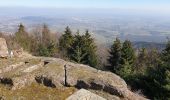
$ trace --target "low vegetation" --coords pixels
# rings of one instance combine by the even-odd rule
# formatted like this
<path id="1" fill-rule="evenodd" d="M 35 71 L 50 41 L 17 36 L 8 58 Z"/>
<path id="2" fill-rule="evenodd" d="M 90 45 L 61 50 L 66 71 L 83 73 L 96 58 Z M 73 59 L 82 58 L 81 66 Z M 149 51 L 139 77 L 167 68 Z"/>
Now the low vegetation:
<path id="1" fill-rule="evenodd" d="M 22 89 L 16 90 L 12 90 L 14 91 L 9 90 L 9 87 L 1 85 L 0 86 L 0 99 L 11 100 L 15 99 L 20 100 L 26 99 L 29 100 L 64 100 L 75 92 L 77 90 L 74 88 L 64 88 L 60 89 L 58 88 L 52 89 L 54 88 L 45 87 L 44 85 L 36 84 L 38 83 L 33 83 L 33 84 L 29 86 Z"/>

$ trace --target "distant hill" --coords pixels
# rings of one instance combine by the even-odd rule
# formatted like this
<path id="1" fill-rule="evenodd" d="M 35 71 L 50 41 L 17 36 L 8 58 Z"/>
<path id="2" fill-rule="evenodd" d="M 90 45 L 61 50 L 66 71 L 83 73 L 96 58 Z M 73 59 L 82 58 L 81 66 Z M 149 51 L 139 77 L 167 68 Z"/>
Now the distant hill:
<path id="1" fill-rule="evenodd" d="M 166 45 L 166 43 L 162 43 L 150 42 L 139 41 L 136 41 L 132 42 L 132 44 L 135 50 L 136 49 L 147 48 L 148 49 L 155 48 L 159 50 L 160 51 L 164 49 Z M 109 47 L 113 44 L 112 43 L 108 43 L 106 47 L 110 48 Z"/>
<path id="2" fill-rule="evenodd" d="M 133 42 L 133 45 L 135 49 L 144 48 L 150 49 L 151 48 L 155 48 L 159 50 L 160 51 L 164 49 L 166 45 L 166 43 L 162 43 L 150 42 Z"/>

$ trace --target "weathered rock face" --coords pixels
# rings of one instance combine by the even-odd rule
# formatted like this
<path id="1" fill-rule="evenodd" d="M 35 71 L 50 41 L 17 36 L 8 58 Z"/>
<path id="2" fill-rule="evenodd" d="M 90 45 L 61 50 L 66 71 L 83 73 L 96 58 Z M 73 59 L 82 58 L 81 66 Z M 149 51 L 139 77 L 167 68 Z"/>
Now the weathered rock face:
<path id="1" fill-rule="evenodd" d="M 109 93 L 113 95 L 115 95 L 121 98 L 124 98 L 130 100 L 142 100 L 146 99 L 142 97 L 138 95 L 137 95 L 130 91 L 127 87 L 127 85 L 123 79 L 116 75 L 110 72 L 101 71 L 90 67 L 85 65 L 71 63 L 67 63 L 66 71 L 67 81 L 66 79 L 68 87 L 69 86 L 73 86 L 79 88 L 91 89 L 96 90 L 103 91 Z"/>
<path id="2" fill-rule="evenodd" d="M 7 46 L 6 41 L 4 38 L 0 38 L 0 58 L 4 58 L 8 57 L 8 50 Z"/>
<path id="3" fill-rule="evenodd" d="M 123 79 L 116 75 L 110 72 L 102 71 L 95 69 L 85 65 L 72 63 L 71 62 L 67 62 L 61 59 L 54 58 L 36 57 L 32 57 L 28 59 L 24 58 L 24 61 L 20 60 L 17 61 L 21 61 L 26 63 L 23 63 L 19 64 L 15 62 L 17 64 L 7 66 L 6 68 L 11 68 L 8 70 L 4 70 L 6 69 L 0 67 L 0 71 L 2 69 L 1 73 L 0 74 L 0 83 L 4 84 L 5 83 L 12 85 L 12 89 L 16 90 L 17 89 L 21 89 L 26 86 L 29 85 L 34 82 L 45 85 L 45 86 L 55 88 L 61 88 L 66 86 L 71 87 L 75 87 L 79 89 L 83 88 L 88 90 L 102 91 L 109 94 L 109 95 L 113 95 L 121 99 L 130 100 L 144 100 L 146 99 L 130 91 L 127 87 L 127 85 Z M 29 60 L 32 59 L 31 61 Z"/>
<path id="4" fill-rule="evenodd" d="M 116 95 L 123 96 L 122 90 L 123 92 L 125 88 L 126 89 L 127 89 L 127 85 L 126 85 L 125 81 L 118 76 L 109 72 L 100 71 L 85 65 L 82 65 L 70 63 L 70 64 L 67 65 L 67 84 L 70 86 L 74 86 L 78 88 L 83 88 L 81 87 L 88 89 L 88 88 L 98 90 L 103 90 L 112 94 Z"/>

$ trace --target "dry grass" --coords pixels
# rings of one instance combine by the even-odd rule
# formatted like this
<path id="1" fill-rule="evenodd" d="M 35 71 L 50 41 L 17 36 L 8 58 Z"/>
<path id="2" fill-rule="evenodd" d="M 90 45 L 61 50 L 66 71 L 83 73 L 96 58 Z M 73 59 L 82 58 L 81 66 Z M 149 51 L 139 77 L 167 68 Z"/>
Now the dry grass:
<path id="1" fill-rule="evenodd" d="M 54 88 L 45 87 L 45 86 L 37 84 L 38 83 L 33 83 L 32 85 L 19 90 L 15 90 L 13 91 L 8 89 L 10 88 L 6 86 L 0 85 L 0 97 L 4 98 L 6 100 L 64 100 L 76 91 L 76 89 L 74 88 L 64 88 L 64 87 L 60 89 Z"/>

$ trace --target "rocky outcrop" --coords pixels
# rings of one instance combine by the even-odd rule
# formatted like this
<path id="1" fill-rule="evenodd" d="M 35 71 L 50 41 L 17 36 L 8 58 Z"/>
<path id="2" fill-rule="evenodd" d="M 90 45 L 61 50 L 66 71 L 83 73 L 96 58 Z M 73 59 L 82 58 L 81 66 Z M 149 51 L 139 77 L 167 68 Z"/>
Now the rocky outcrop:
<path id="1" fill-rule="evenodd" d="M 104 91 L 113 95 L 115 95 L 119 97 L 128 99 L 129 100 L 142 100 L 146 99 L 142 97 L 138 95 L 137 95 L 130 91 L 127 87 L 127 85 L 123 79 L 116 75 L 110 72 L 101 71 L 90 67 L 85 65 L 69 63 L 67 63 L 67 68 L 66 66 L 67 74 L 66 72 L 67 80 L 66 79 L 68 87 L 69 86 L 73 86 L 79 88 L 91 89 L 95 90 Z"/>
<path id="2" fill-rule="evenodd" d="M 26 63 L 22 64 L 24 63 L 19 63 L 14 66 L 15 65 L 8 65 L 11 67 L 9 67 L 11 71 L 9 72 L 8 70 L 4 71 L 0 74 L 1 79 L 0 83 L 4 84 L 8 84 L 11 85 L 13 90 L 20 89 L 23 87 L 27 86 L 34 82 L 36 82 L 45 86 L 55 88 L 70 87 L 74 87 L 78 89 L 83 89 L 99 91 L 104 92 L 110 95 L 113 95 L 121 99 L 130 100 L 145 100 L 145 98 L 138 95 L 130 91 L 127 87 L 127 85 L 123 79 L 116 75 L 110 72 L 102 71 L 98 70 L 86 65 L 78 64 L 73 63 L 65 61 L 61 59 L 54 58 L 36 57 L 29 58 L 31 57 L 28 58 L 33 60 L 26 62 L 29 60 L 24 58 L 25 61 L 21 61 Z M 73 99 L 69 99 L 67 100 L 71 100 Z M 22 58 L 17 58 L 20 59 Z M 1 71 L 1 66 L 0 69 Z"/>
<path id="3" fill-rule="evenodd" d="M 0 58 L 7 58 L 9 53 L 8 52 L 7 43 L 6 45 L 6 40 L 4 38 L 0 38 Z"/>

